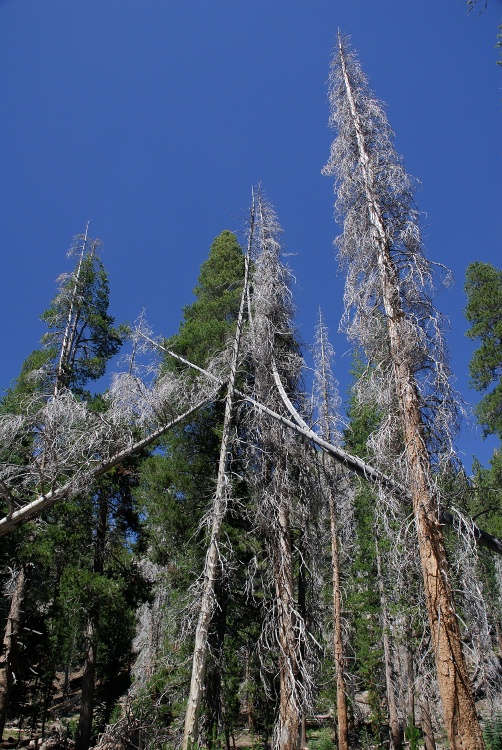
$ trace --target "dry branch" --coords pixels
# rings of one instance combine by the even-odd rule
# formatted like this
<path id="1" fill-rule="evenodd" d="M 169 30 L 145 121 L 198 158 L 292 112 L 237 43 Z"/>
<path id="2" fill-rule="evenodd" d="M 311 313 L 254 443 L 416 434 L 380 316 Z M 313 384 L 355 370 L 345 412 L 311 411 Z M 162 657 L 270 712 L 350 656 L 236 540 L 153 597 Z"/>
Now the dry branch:
<path id="1" fill-rule="evenodd" d="M 95 479 L 112 469 L 126 458 L 146 448 L 175 426 L 189 417 L 208 402 L 206 398 L 196 404 L 185 412 L 168 423 L 163 425 L 141 440 L 134 442 L 116 453 L 106 460 L 102 461 L 96 459 L 96 465 L 91 469 L 88 462 L 84 463 L 84 468 L 71 477 L 69 481 L 56 488 L 50 490 L 6 516 L 0 520 L 0 537 L 10 533 L 18 526 L 37 517 L 44 511 L 53 506 L 59 501 L 75 495 L 84 487 L 89 488 Z"/>
<path id="2" fill-rule="evenodd" d="M 402 500 L 411 502 L 411 496 L 406 487 L 360 458 L 325 440 L 310 428 L 291 403 L 290 399 L 285 400 L 288 410 L 294 421 L 272 409 L 251 396 L 236 388 L 235 393 L 244 401 L 255 409 L 266 414 L 295 432 L 313 442 L 316 446 L 330 455 L 340 464 L 345 467 L 351 472 L 377 486 L 382 487 Z M 469 526 L 478 544 L 502 556 L 502 541 L 477 526 L 469 521 Z M 220 387 L 224 385 L 224 381 L 220 380 L 216 375 L 192 363 L 161 344 L 149 338 L 150 343 L 165 353 L 192 368 L 204 374 Z M 449 511 L 439 508 L 438 515 L 440 523 L 449 526 L 454 526 L 454 517 Z"/>

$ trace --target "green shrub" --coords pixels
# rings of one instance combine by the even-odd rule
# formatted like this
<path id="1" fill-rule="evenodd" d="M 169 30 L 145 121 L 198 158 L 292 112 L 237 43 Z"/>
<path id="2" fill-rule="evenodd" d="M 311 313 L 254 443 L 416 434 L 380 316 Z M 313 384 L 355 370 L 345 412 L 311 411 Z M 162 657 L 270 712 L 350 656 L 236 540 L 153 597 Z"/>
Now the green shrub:
<path id="1" fill-rule="evenodd" d="M 419 742 L 422 737 L 422 733 L 418 727 L 414 725 L 413 720 L 412 722 L 411 718 L 405 730 L 405 739 L 409 742 L 409 746 L 410 750 L 418 750 Z"/>
<path id="2" fill-rule="evenodd" d="M 493 719 L 486 721 L 483 733 L 486 744 L 487 750 L 502 750 L 502 714 L 498 714 Z"/>
<path id="3" fill-rule="evenodd" d="M 317 733 L 317 737 L 310 738 L 308 745 L 310 750 L 333 750 L 335 746 L 332 738 L 331 731 L 326 728 L 321 730 Z"/>

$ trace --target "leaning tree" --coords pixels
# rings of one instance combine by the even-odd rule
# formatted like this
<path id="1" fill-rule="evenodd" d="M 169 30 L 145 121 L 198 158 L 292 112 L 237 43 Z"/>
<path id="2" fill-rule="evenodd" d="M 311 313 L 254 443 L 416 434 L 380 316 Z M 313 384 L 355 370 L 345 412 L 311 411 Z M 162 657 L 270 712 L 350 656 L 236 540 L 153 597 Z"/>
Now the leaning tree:
<path id="1" fill-rule="evenodd" d="M 402 465 L 403 475 L 412 499 L 426 599 L 445 723 L 452 750 L 476 750 L 484 745 L 463 653 L 439 511 L 439 499 L 435 470 L 449 441 L 450 429 L 455 422 L 455 409 L 438 318 L 431 301 L 433 268 L 424 255 L 419 226 L 419 217 L 413 199 L 412 184 L 393 145 L 393 135 L 382 105 L 373 95 L 360 65 L 346 38 L 339 33 L 330 73 L 331 124 L 338 132 L 324 173 L 336 176 L 337 212 L 343 224 L 343 232 L 337 241 L 340 260 L 346 271 L 345 301 L 346 307 L 345 323 L 350 338 L 362 346 L 373 369 L 373 394 L 387 416 L 377 450 L 385 451 L 384 443 L 394 431 L 400 432 L 404 448 Z"/>

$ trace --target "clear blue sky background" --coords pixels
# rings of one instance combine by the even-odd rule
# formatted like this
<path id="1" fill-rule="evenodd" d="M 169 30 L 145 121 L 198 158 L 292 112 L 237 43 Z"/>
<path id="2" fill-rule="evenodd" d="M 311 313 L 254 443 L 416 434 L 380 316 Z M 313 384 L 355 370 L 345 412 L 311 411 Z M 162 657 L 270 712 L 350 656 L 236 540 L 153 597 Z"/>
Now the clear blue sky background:
<path id="1" fill-rule="evenodd" d="M 2 267 L 0 295 L 0 387 L 7 388 L 45 330 L 38 318 L 55 294 L 55 277 L 72 266 L 64 256 L 72 238 L 91 219 L 91 235 L 101 237 L 111 285 L 111 311 L 117 321 L 134 321 L 144 305 L 155 332 L 169 335 L 178 329 L 182 306 L 190 302 L 198 271 L 214 237 L 226 228 L 241 233 L 253 184 L 260 182 L 278 211 L 298 287 L 295 293 L 301 337 L 311 343 L 319 305 L 323 308 L 337 354 L 337 373 L 343 396 L 349 384 L 350 355 L 345 336 L 336 332 L 342 312 L 343 280 L 338 273 L 332 243 L 339 230 L 333 220 L 333 182 L 320 174 L 334 133 L 329 130 L 326 81 L 336 28 L 351 35 L 376 94 L 388 104 L 388 114 L 408 171 L 423 183 L 416 200 L 424 215 L 424 233 L 429 257 L 451 267 L 457 284 L 438 298 L 438 307 L 450 318 L 452 366 L 463 399 L 474 403 L 479 396 L 468 388 L 468 363 L 474 346 L 465 338 L 463 279 L 468 262 L 481 259 L 501 266 L 500 247 L 502 213 L 500 141 L 502 68 L 497 65 L 496 36 L 502 13 L 501 0 L 489 0 L 485 14 L 469 16 L 463 0 L 163 0 L 0 0 L 1 115 L 0 124 L 0 192 Z M 469 470 L 473 452 L 486 463 L 495 443 L 482 440 L 467 423 L 458 442 Z"/>

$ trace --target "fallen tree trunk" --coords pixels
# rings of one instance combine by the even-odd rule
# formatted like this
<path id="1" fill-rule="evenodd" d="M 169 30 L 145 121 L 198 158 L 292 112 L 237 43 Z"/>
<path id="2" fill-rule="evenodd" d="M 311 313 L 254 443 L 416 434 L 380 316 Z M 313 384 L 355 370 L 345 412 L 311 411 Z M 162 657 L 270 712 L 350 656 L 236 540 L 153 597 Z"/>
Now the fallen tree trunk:
<path id="1" fill-rule="evenodd" d="M 410 501 L 411 496 L 407 489 L 388 476 L 379 471 L 359 458 L 320 438 L 300 417 L 290 403 L 288 407 L 295 421 L 281 415 L 240 391 L 236 388 L 235 394 L 255 408 L 264 412 L 291 429 L 302 435 L 330 455 L 339 463 L 355 474 L 398 495 L 404 499 Z M 36 517 L 59 501 L 72 495 L 73 483 L 70 481 L 64 485 L 43 495 L 0 519 L 0 537 L 9 533 L 17 527 Z M 107 472 L 125 458 L 143 449 L 202 407 L 209 399 L 204 399 L 175 419 L 148 436 L 120 452 L 108 460 L 98 465 L 85 476 L 86 483 Z M 471 520 L 463 522 L 472 534 L 477 544 L 502 556 L 502 540 L 481 529 Z M 151 339 L 146 339 L 169 355 L 203 374 L 216 384 L 223 386 L 224 382 L 213 374 L 194 364 Z M 439 523 L 449 526 L 455 526 L 454 516 L 448 511 L 439 508 Z"/>
<path id="2" fill-rule="evenodd" d="M 36 517 L 59 501 L 71 496 L 75 493 L 75 483 L 74 478 L 58 488 L 51 490 L 9 514 L 0 520 L 0 537 L 9 533 L 19 526 Z M 206 403 L 208 399 L 204 399 L 178 417 L 167 424 L 162 426 L 141 440 L 134 443 L 116 454 L 109 459 L 97 464 L 81 477 L 80 481 L 88 487 L 95 479 L 109 471 L 126 458 L 142 450 L 150 445 L 172 428 L 190 416 Z"/>

